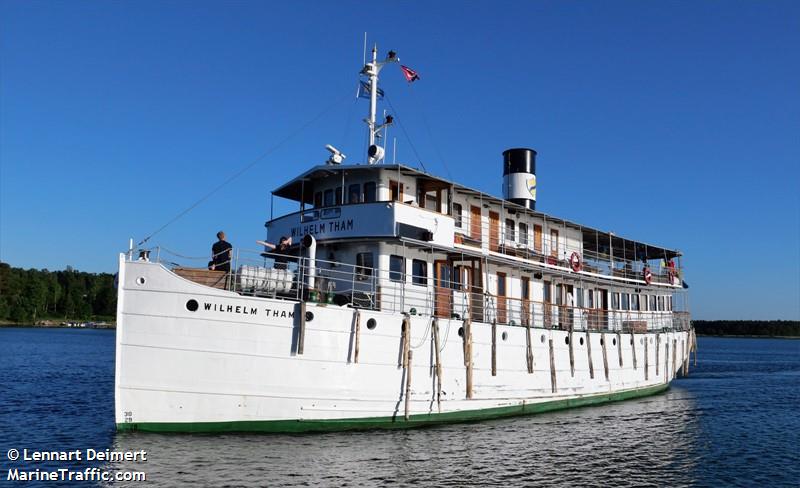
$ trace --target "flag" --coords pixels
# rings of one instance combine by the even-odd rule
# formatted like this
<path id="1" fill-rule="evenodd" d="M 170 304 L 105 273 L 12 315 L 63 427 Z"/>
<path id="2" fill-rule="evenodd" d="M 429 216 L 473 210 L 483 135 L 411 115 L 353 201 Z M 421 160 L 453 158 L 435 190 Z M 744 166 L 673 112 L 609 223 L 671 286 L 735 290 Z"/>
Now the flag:
<path id="1" fill-rule="evenodd" d="M 404 75 L 409 83 L 410 83 L 416 80 L 419 80 L 420 78 L 416 71 L 406 66 L 402 65 L 401 64 L 401 68 L 402 70 Z"/>
<path id="2" fill-rule="evenodd" d="M 360 80 L 358 89 L 357 98 L 367 98 L 367 99 L 371 98 L 371 93 L 369 84 L 367 82 Z M 383 99 L 384 95 L 384 91 L 378 87 L 377 91 L 377 95 L 378 99 Z"/>

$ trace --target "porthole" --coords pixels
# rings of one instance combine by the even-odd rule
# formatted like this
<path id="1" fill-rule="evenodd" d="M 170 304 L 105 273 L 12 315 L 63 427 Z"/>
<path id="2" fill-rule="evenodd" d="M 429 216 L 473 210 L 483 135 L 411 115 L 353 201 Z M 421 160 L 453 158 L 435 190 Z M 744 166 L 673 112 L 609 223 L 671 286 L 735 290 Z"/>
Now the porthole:
<path id="1" fill-rule="evenodd" d="M 136 283 L 141 286 L 142 285 L 144 285 L 146 281 L 144 277 L 139 277 L 136 279 Z"/>
<path id="2" fill-rule="evenodd" d="M 193 299 L 191 299 L 186 302 L 186 309 L 189 311 L 194 312 L 198 310 L 199 306 L 198 302 Z"/>
<path id="3" fill-rule="evenodd" d="M 616 343 L 616 338 L 613 338 L 612 341 L 612 345 L 614 345 L 615 347 Z"/>
<path id="4" fill-rule="evenodd" d="M 502 331 L 501 337 L 503 341 L 506 341 L 508 337 L 508 333 L 504 331 L 503 333 Z"/>
<path id="5" fill-rule="evenodd" d="M 546 337 L 543 333 L 541 336 L 541 343 L 545 343 L 546 339 Z"/>
<path id="6" fill-rule="evenodd" d="M 580 345 L 584 345 L 584 338 L 582 337 L 581 336 L 579 340 L 580 344 Z"/>
<path id="7" fill-rule="evenodd" d="M 458 331 L 458 335 L 461 337 L 465 336 L 464 335 L 464 331 L 463 327 L 459 327 Z"/>
<path id="8" fill-rule="evenodd" d="M 565 344 L 569 345 L 570 341 L 569 343 L 569 336 L 566 336 L 565 339 Z"/>
<path id="9" fill-rule="evenodd" d="M 367 328 L 370 330 L 374 330 L 376 327 L 377 323 L 375 319 L 374 318 L 370 318 L 367 322 Z"/>
<path id="10" fill-rule="evenodd" d="M 314 317 L 314 315 L 311 311 L 307 311 L 305 314 L 305 318 L 306 322 L 310 322 L 313 321 Z"/>

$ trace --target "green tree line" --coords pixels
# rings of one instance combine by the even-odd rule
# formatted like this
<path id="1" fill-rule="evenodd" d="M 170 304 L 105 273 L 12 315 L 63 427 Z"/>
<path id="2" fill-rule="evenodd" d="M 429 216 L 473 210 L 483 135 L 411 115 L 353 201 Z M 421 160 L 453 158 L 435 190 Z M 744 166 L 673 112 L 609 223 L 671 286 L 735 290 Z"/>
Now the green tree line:
<path id="1" fill-rule="evenodd" d="M 68 320 L 106 320 L 113 319 L 116 313 L 116 291 L 114 285 L 114 275 L 106 273 L 89 273 L 77 271 L 68 266 L 66 270 L 60 271 L 15 268 L 6 263 L 0 262 L 0 321 L 10 321 L 22 324 L 34 322 L 45 319 Z"/>
<path id="2" fill-rule="evenodd" d="M 763 321 L 751 320 L 693 320 L 692 322 L 698 335 L 714 335 L 769 336 L 800 337 L 800 321 L 778 320 Z"/>

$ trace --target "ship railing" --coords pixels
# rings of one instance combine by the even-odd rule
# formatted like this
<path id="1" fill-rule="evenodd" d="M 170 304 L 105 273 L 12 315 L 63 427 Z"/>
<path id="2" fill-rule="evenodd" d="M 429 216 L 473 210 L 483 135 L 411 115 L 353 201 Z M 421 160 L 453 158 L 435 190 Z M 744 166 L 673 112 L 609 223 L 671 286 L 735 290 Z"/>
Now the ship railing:
<path id="1" fill-rule="evenodd" d="M 308 301 L 395 313 L 462 319 L 470 318 L 474 321 L 516 326 L 530 325 L 535 328 L 583 331 L 588 330 L 630 332 L 688 330 L 690 322 L 689 313 L 676 311 L 610 310 L 495 295 L 475 286 L 467 290 L 464 284 L 441 277 L 408 273 L 403 270 L 388 271 L 371 266 L 357 265 L 322 259 L 314 259 L 271 252 L 240 250 L 235 250 L 230 271 L 223 282 L 225 288 L 242 295 Z M 189 261 L 200 271 L 207 268 L 207 258 L 183 256 L 163 248 L 152 248 L 149 258 L 172 268 L 186 269 L 185 265 L 179 264 L 174 260 Z"/>
<path id="2" fill-rule="evenodd" d="M 532 223 L 528 223 L 524 238 L 519 232 L 519 225 L 515 226 L 514 231 L 506 227 L 502 219 L 495 225 L 482 221 L 480 227 L 471 227 L 469 215 L 464 214 L 455 231 L 455 243 L 478 248 L 485 248 L 491 251 L 532 261 L 562 268 L 568 271 L 572 269 L 571 257 L 575 252 L 580 259 L 582 271 L 629 280 L 644 281 L 644 268 L 649 268 L 651 275 L 651 282 L 659 284 L 680 284 L 683 274 L 680 259 L 673 260 L 671 266 L 668 260 L 660 258 L 645 260 L 631 256 L 624 258 L 603 253 L 586 250 L 581 241 L 561 235 L 555 238 L 543 233 L 537 236 L 534 232 Z"/>

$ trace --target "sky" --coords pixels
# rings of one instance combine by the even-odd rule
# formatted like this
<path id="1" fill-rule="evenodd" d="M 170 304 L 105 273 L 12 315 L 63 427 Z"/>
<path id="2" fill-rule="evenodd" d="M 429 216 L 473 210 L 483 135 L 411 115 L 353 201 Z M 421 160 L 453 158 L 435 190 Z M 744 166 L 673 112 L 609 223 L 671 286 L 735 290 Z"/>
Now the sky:
<path id="1" fill-rule="evenodd" d="M 681 250 L 694 319 L 800 319 L 800 3 L 788 1 L 641 1 L 276 2 L 259 1 L 57 2 L 3 0 L 0 4 L 0 260 L 18 267 L 115 272 L 119 253 L 168 224 L 147 243 L 206 261 L 217 230 L 224 229 L 233 245 L 253 248 L 270 214 L 270 191 L 328 156 L 323 146 L 331 143 L 348 155 L 347 164 L 364 162 L 367 102 L 354 97 L 363 51 L 364 31 L 383 55 L 390 48 L 422 77 L 410 86 L 395 65 L 382 71 L 381 82 L 399 122 L 388 136 L 397 139 L 397 160 L 495 195 L 501 195 L 503 149 L 528 146 L 537 150 L 537 210 L 634 239 Z M 275 214 L 294 210 L 296 206 L 276 200 Z M 227 185 L 219 185 L 248 167 Z"/>

